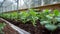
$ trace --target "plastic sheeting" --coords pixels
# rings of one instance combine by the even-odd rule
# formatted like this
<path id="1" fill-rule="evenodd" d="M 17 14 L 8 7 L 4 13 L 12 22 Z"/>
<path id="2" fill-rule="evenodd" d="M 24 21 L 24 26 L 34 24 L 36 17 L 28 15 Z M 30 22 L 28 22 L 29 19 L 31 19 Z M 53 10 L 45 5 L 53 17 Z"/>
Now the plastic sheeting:
<path id="1" fill-rule="evenodd" d="M 54 4 L 60 2 L 60 0 L 19 0 L 17 5 L 17 0 L 0 0 L 0 12 L 4 11 L 2 12 L 8 11 L 17 10 L 17 6 L 18 4 L 18 9 L 23 9 L 28 8 L 41 6 L 50 4 Z"/>

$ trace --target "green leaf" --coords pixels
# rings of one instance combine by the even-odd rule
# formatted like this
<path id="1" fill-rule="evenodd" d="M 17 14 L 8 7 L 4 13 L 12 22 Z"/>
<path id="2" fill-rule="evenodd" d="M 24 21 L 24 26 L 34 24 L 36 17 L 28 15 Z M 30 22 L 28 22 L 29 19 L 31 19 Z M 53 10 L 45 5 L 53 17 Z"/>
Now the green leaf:
<path id="1" fill-rule="evenodd" d="M 47 9 L 45 9 L 44 12 L 49 12 L 49 10 Z"/>
<path id="2" fill-rule="evenodd" d="M 32 16 L 36 16 L 37 14 L 37 12 L 33 11 L 35 10 L 30 9 L 29 14 Z"/>
<path id="3" fill-rule="evenodd" d="M 36 15 L 39 14 L 32 9 L 30 9 L 29 12 L 29 16 L 28 20 L 29 18 L 32 23 L 34 27 L 35 25 L 36 27 L 36 20 L 38 20 L 38 16 Z"/>
<path id="4" fill-rule="evenodd" d="M 56 22 L 60 22 L 60 18 L 58 17 L 54 18 L 58 21 Z"/>
<path id="5" fill-rule="evenodd" d="M 25 11 L 24 12 L 20 12 L 19 15 L 20 20 L 24 23 L 26 23 L 26 22 L 30 20 L 28 20 L 29 14 L 29 13 Z"/>
<path id="6" fill-rule="evenodd" d="M 41 21 L 40 24 L 43 25 L 51 23 L 48 21 Z"/>
<path id="7" fill-rule="evenodd" d="M 53 11 L 56 16 L 58 16 L 59 15 L 59 11 L 57 10 L 55 10 Z"/>
<path id="8" fill-rule="evenodd" d="M 60 29 L 60 23 L 59 23 L 57 25 Z"/>
<path id="9" fill-rule="evenodd" d="M 47 24 L 46 23 L 45 28 L 51 31 L 53 31 L 57 29 L 57 26 L 52 24 Z"/>
<path id="10" fill-rule="evenodd" d="M 45 14 L 49 14 L 51 11 L 48 9 L 46 9 L 42 12 Z"/>
<path id="11" fill-rule="evenodd" d="M 49 19 L 52 19 L 53 17 L 54 16 L 47 15 L 45 16 Z"/>

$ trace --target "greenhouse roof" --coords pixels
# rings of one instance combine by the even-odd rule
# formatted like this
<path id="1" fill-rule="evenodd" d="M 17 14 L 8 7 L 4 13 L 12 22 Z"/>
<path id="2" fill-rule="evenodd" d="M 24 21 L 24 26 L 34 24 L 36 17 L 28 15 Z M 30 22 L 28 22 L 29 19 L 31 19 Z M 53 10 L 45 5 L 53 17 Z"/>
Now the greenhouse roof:
<path id="1" fill-rule="evenodd" d="M 0 0 L 0 6 L 2 7 L 3 6 L 4 7 L 12 4 L 16 1 L 14 0 Z"/>
<path id="2" fill-rule="evenodd" d="M 4 0 L 0 0 L 0 10 L 1 12 L 3 8 L 3 11 L 6 11 L 17 10 L 17 5 L 18 7 L 18 9 L 22 9 L 27 8 L 36 7 L 49 4 L 53 4 L 59 2 L 60 2 L 60 0 Z M 18 3 L 16 2 L 18 1 Z"/>

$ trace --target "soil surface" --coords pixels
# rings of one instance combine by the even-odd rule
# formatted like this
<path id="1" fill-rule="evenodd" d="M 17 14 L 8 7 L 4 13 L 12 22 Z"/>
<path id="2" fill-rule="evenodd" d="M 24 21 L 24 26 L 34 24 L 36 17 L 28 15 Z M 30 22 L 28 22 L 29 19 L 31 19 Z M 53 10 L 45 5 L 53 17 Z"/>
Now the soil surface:
<path id="1" fill-rule="evenodd" d="M 56 29 L 58 30 L 52 32 L 48 30 L 43 26 L 41 26 L 39 20 L 36 21 L 37 25 L 36 23 L 37 26 L 35 27 L 30 23 L 32 22 L 26 22 L 28 23 L 24 24 L 20 21 L 17 21 L 8 19 L 8 21 L 6 18 L 6 20 L 19 27 L 31 33 L 32 34 L 60 34 L 60 29 Z"/>
<path id="2" fill-rule="evenodd" d="M 18 32 L 13 29 L 8 25 L 6 25 L 3 30 L 5 34 L 20 34 Z"/>
<path id="3" fill-rule="evenodd" d="M 20 34 L 12 28 L 11 29 L 10 25 L 6 24 L 7 25 L 3 28 L 2 32 L 3 30 L 4 34 Z M 4 23 L 1 19 L 0 22 L 0 23 Z"/>

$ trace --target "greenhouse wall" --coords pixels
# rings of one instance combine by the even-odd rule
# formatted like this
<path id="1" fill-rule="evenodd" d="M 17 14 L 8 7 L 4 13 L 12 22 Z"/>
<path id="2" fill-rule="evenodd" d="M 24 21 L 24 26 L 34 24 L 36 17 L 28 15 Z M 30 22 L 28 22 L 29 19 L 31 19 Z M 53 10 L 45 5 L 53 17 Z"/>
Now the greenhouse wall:
<path id="1" fill-rule="evenodd" d="M 18 7 L 18 10 L 27 8 L 40 7 L 40 6 L 49 5 L 49 4 L 56 4 L 56 3 L 60 3 L 60 0 L 20 0 L 18 1 L 18 5 L 16 0 L 6 0 L 4 2 L 3 1 L 0 1 L 2 3 L 0 4 L 1 7 L 0 10 L 2 12 L 3 9 L 3 12 L 13 11 L 13 10 L 17 10 Z M 17 7 L 17 5 L 19 6 Z M 3 3 L 2 2 L 3 2 Z"/>

